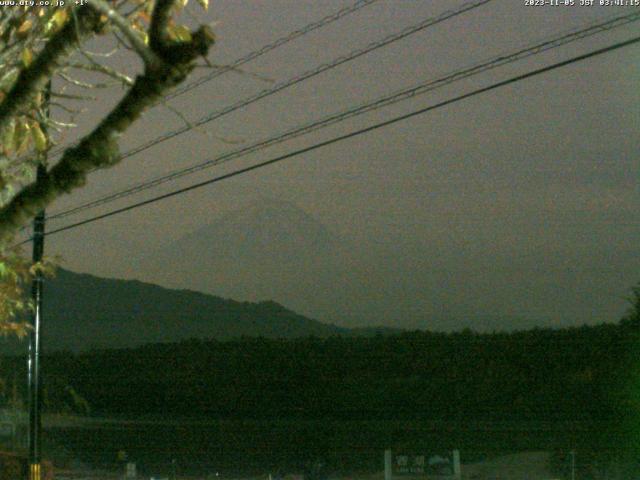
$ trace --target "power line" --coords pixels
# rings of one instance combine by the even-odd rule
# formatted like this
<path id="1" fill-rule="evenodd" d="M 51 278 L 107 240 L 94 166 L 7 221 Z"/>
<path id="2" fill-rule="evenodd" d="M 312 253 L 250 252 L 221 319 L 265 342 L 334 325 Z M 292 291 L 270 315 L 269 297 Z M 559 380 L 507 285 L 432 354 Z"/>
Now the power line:
<path id="1" fill-rule="evenodd" d="M 358 0 L 353 4 L 337 11 L 288 34 L 279 38 L 274 41 L 235 60 L 231 63 L 220 68 L 194 81 L 175 90 L 165 97 L 165 100 L 170 100 L 187 92 L 228 72 L 237 70 L 240 67 L 296 39 L 332 23 L 344 17 L 378 1 L 379 0 Z M 62 152 L 74 144 L 57 148 L 49 153 L 50 157 L 57 156 Z"/>
<path id="2" fill-rule="evenodd" d="M 231 105 L 211 113 L 193 123 L 163 134 L 120 155 L 119 160 L 130 157 L 156 145 L 202 125 L 218 119 L 258 101 L 278 93 L 300 83 L 388 45 L 440 23 L 472 10 L 492 1 L 493 0 L 478 0 L 466 3 L 454 10 L 448 10 L 438 16 L 428 18 L 399 32 L 390 35 L 378 41 L 373 42 L 362 48 L 354 50 L 347 54 L 336 58 L 330 62 L 322 64 L 314 68 L 243 99 Z"/>
<path id="3" fill-rule="evenodd" d="M 222 109 L 212 112 L 190 125 L 187 125 L 157 137 L 128 151 L 121 155 L 120 159 L 128 158 L 156 145 L 202 125 L 218 119 L 258 101 L 273 95 L 298 84 L 367 54 L 431 27 L 491 2 L 493 0 L 477 0 L 472 2 L 468 2 L 456 9 L 448 10 L 437 16 L 428 18 L 416 24 L 369 44 L 362 48 L 354 50 L 345 55 L 336 58 L 330 62 L 322 64 L 314 68 L 259 92 Z"/>
<path id="4" fill-rule="evenodd" d="M 410 88 L 399 91 L 349 109 L 292 129 L 280 134 L 200 163 L 142 182 L 128 188 L 47 217 L 51 220 L 63 218 L 87 209 L 99 206 L 196 172 L 249 154 L 348 119 L 407 99 L 484 72 L 567 44 L 606 31 L 640 20 L 640 12 L 611 18 L 603 22 L 592 24 L 579 30 L 574 30 L 507 55 L 501 55 L 445 75 L 435 80 L 426 81 Z"/>
<path id="5" fill-rule="evenodd" d="M 65 231 L 119 214 L 175 196 L 252 171 L 280 162 L 284 160 L 340 142 L 408 119 L 499 88 L 581 61 L 619 49 L 640 42 L 640 36 L 625 41 L 537 69 L 472 91 L 415 111 L 395 117 L 385 121 L 300 149 L 245 168 L 239 169 L 229 173 L 142 201 L 56 229 L 49 231 L 46 235 L 51 235 Z M 32 240 L 28 239 L 19 244 L 23 244 Z"/>
<path id="6" fill-rule="evenodd" d="M 307 34 L 371 4 L 379 0 L 359 0 L 352 5 L 344 8 L 335 13 L 325 17 L 285 36 L 280 38 L 273 42 L 236 60 L 229 65 L 225 66 L 220 69 L 179 88 L 166 97 L 166 99 L 172 99 L 189 91 L 204 83 L 208 82 L 221 75 L 227 72 L 235 69 L 297 38 Z"/>

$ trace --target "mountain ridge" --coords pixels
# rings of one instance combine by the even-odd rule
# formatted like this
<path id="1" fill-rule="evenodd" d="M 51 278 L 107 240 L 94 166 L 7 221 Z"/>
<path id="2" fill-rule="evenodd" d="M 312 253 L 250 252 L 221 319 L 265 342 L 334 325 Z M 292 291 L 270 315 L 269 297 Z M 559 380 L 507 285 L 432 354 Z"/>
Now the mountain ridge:
<path id="1" fill-rule="evenodd" d="M 264 199 L 245 205 L 225 214 L 208 224 L 141 258 L 138 278 L 172 288 L 188 288 L 217 295 L 256 302 L 261 300 L 274 299 L 307 316 L 338 320 L 348 313 L 348 309 L 356 303 L 354 290 L 366 281 L 367 275 L 359 273 L 368 265 L 359 258 L 358 251 L 349 241 L 334 233 L 312 215 L 293 203 L 275 199 Z"/>
<path id="2" fill-rule="evenodd" d="M 185 289 L 175 290 L 136 280 L 106 279 L 84 273 L 76 273 L 59 268 L 56 277 L 45 283 L 44 298 L 43 347 L 45 351 L 64 350 L 79 351 L 94 348 L 133 347 L 148 343 L 160 343 L 194 338 L 226 340 L 246 336 L 273 338 L 293 338 L 311 336 L 324 337 L 350 334 L 351 330 L 303 316 L 274 301 L 243 302 Z M 0 352 L 13 353 L 26 347 L 26 342 L 19 343 L 9 338 L 0 343 Z"/>

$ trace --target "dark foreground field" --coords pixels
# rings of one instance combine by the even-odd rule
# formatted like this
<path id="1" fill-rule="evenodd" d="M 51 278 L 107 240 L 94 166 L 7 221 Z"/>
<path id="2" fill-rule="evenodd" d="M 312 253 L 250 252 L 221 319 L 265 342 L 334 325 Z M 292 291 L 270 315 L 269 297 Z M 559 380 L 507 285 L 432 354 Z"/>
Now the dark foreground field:
<path id="1" fill-rule="evenodd" d="M 126 451 L 130 461 L 135 461 L 141 473 L 169 475 L 175 470 L 178 474 L 204 476 L 219 473 L 223 476 L 248 476 L 280 471 L 284 473 L 302 473 L 310 462 L 320 459 L 326 463 L 328 472 L 338 475 L 375 472 L 383 470 L 383 453 L 386 448 L 404 451 L 442 453 L 455 448 L 460 450 L 464 464 L 515 452 L 536 450 L 555 451 L 555 463 L 562 469 L 564 447 L 577 444 L 599 426 L 575 423 L 477 422 L 461 423 L 401 421 L 343 421 L 297 420 L 245 421 L 237 420 L 208 422 L 204 421 L 177 422 L 169 421 L 103 421 L 95 423 L 48 427 L 45 434 L 66 451 L 67 459 L 78 465 L 111 470 L 118 467 L 117 455 L 120 450 Z"/>
<path id="2" fill-rule="evenodd" d="M 384 449 L 431 453 L 460 449 L 463 463 L 528 450 L 550 452 L 552 465 L 565 472 L 573 449 L 582 479 L 608 477 L 588 474 L 588 470 L 640 459 L 640 407 L 638 389 L 640 382 L 640 331 L 636 325 L 623 322 L 590 327 L 492 334 L 415 332 L 366 338 L 242 339 L 227 342 L 195 340 L 115 350 L 100 350 L 78 354 L 62 352 L 45 356 L 44 396 L 46 412 L 82 416 L 85 420 L 48 423 L 45 431 L 53 451 L 70 461 L 95 467 L 114 467 L 118 451 L 126 451 L 142 472 L 167 475 L 174 471 L 202 474 L 249 475 L 271 472 L 300 472 L 320 458 L 331 472 L 343 473 L 381 471 Z M 24 378 L 24 361 L 20 357 L 4 358 L 0 365 L 4 378 Z M 20 401 L 20 391 L 8 388 L 9 401 Z"/>

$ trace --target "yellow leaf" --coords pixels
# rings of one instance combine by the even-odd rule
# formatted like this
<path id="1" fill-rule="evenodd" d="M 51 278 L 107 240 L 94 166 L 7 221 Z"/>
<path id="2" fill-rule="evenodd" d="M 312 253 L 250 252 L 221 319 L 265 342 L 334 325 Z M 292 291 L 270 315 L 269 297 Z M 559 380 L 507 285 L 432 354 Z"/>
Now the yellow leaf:
<path id="1" fill-rule="evenodd" d="M 27 67 L 32 63 L 33 58 L 33 54 L 29 48 L 25 48 L 22 52 L 21 59 L 24 66 Z"/>
<path id="2" fill-rule="evenodd" d="M 183 42 L 189 42 L 192 40 L 191 33 L 190 29 L 188 27 L 181 25 L 177 25 L 168 29 L 169 35 L 174 39 Z"/>
<path id="3" fill-rule="evenodd" d="M 15 142 L 16 153 L 21 154 L 25 152 L 28 148 L 31 137 L 29 134 L 30 126 L 26 123 L 22 124 L 18 123 L 16 127 L 14 136 Z"/>
<path id="4" fill-rule="evenodd" d="M 15 150 L 20 146 L 24 139 L 25 133 L 25 129 L 23 124 L 15 121 L 13 128 L 13 149 Z"/>
<path id="5" fill-rule="evenodd" d="M 35 146 L 37 151 L 42 152 L 47 149 L 47 139 L 40 126 L 38 123 L 35 123 L 32 128 L 31 131 Z"/>
<path id="6" fill-rule="evenodd" d="M 146 11 L 142 10 L 137 13 L 138 20 L 139 19 L 146 23 L 146 24 L 150 24 L 151 20 L 151 18 L 149 14 Z"/>
<path id="7" fill-rule="evenodd" d="M 19 74 L 19 68 L 16 68 L 9 70 L 10 71 L 0 78 L 0 89 L 6 92 L 12 87 Z"/>
<path id="8" fill-rule="evenodd" d="M 68 12 L 66 9 L 60 8 L 53 14 L 52 19 L 53 23 L 55 24 L 57 28 L 61 28 L 67 20 L 68 16 Z"/>
<path id="9" fill-rule="evenodd" d="M 198 0 L 198 2 L 200 5 L 204 10 L 208 10 L 209 2 L 209 0 Z"/>
<path id="10" fill-rule="evenodd" d="M 206 39 L 212 42 L 216 39 L 214 31 L 208 26 L 204 25 L 206 26 L 201 27 L 201 29 L 204 34 Z"/>
<path id="11" fill-rule="evenodd" d="M 15 148 L 15 135 L 16 125 L 15 118 L 10 118 L 3 131 L 1 139 L 4 150 L 7 155 L 13 152 Z"/>
<path id="12" fill-rule="evenodd" d="M 18 35 L 23 35 L 27 33 L 31 28 L 33 24 L 32 20 L 30 19 L 26 19 L 20 26 L 17 31 Z"/>

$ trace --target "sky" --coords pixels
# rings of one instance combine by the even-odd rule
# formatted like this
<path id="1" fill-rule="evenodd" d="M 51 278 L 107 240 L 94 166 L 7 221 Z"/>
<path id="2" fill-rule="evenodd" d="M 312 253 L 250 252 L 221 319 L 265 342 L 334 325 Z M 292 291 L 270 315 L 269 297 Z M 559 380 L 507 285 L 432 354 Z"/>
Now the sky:
<path id="1" fill-rule="evenodd" d="M 634 45 L 461 101 L 435 111 L 182 195 L 47 238 L 47 253 L 62 256 L 65 268 L 115 278 L 143 278 L 140 260 L 232 211 L 266 197 L 294 203 L 348 243 L 377 265 L 371 289 L 337 308 L 273 298 L 308 316 L 348 326 L 380 324 L 400 327 L 448 330 L 463 328 L 506 329 L 536 326 L 564 326 L 617 321 L 624 314 L 631 287 L 640 281 L 639 160 L 640 94 L 640 47 Z M 609 17 L 630 13 L 640 7 L 526 6 L 524 0 L 497 0 L 380 49 L 132 157 L 111 169 L 93 173 L 86 187 L 57 201 L 49 212 L 54 213 L 119 190 L 137 182 L 208 159 L 320 117 Z M 122 138 L 123 151 L 248 96 L 463 3 L 458 1 L 381 0 L 242 66 L 242 72 L 229 72 L 151 111 Z M 140 194 L 49 224 L 54 228 L 246 166 L 406 113 L 519 74 L 633 37 L 638 31 L 635 23 L 500 68 L 178 180 Z M 218 38 L 209 60 L 222 66 L 280 37 L 351 4 L 347 1 L 280 0 L 258 1 L 215 0 L 206 16 L 195 7 L 185 21 L 211 22 Z M 79 127 L 68 139 L 87 131 L 122 93 L 119 89 L 107 91 L 79 117 Z M 131 62 L 124 54 L 113 61 L 127 69 Z M 379 294 L 383 284 L 395 293 L 387 298 Z M 192 78 L 209 73 L 207 68 L 198 68 Z"/>

